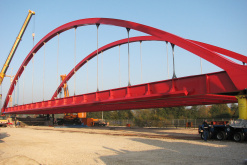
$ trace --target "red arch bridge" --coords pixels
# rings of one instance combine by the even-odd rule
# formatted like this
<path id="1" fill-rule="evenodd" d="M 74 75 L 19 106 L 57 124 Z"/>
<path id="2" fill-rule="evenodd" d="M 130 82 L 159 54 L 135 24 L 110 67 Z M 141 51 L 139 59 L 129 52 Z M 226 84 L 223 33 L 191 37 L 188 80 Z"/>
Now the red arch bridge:
<path id="1" fill-rule="evenodd" d="M 40 40 L 33 48 L 26 57 L 19 69 L 10 87 L 1 112 L 8 114 L 54 114 L 61 113 L 84 112 L 120 110 L 165 107 L 185 106 L 214 104 L 225 103 L 233 103 L 237 102 L 236 95 L 241 95 L 245 98 L 247 85 L 247 66 L 244 64 L 247 63 L 247 57 L 243 55 L 218 47 L 197 41 L 189 40 L 155 28 L 133 22 L 115 19 L 103 18 L 91 18 L 87 19 L 83 19 L 67 23 L 53 30 Z M 62 98 L 58 98 L 58 94 L 62 89 L 65 83 L 85 64 L 90 60 L 98 55 L 98 53 L 123 44 L 128 44 L 132 42 L 141 42 L 143 41 L 164 41 L 171 44 L 174 58 L 174 48 L 177 46 L 221 68 L 223 71 L 213 73 L 177 78 L 175 72 L 175 67 L 174 67 L 172 79 L 136 85 L 131 85 L 129 80 L 128 86 L 119 88 L 101 91 L 97 90 L 96 92 L 78 95 Z M 88 25 L 97 25 L 97 30 L 100 24 L 122 27 L 127 29 L 128 34 L 131 29 L 142 32 L 147 34 L 147 36 L 130 37 L 110 43 L 96 50 L 87 56 L 74 67 L 72 69 L 54 92 L 54 94 L 50 100 L 21 105 L 12 106 L 8 106 L 9 101 L 18 80 L 22 74 L 25 68 L 33 57 L 36 52 L 54 37 L 70 29 Z M 232 61 L 228 57 L 242 62 L 243 65 Z"/>

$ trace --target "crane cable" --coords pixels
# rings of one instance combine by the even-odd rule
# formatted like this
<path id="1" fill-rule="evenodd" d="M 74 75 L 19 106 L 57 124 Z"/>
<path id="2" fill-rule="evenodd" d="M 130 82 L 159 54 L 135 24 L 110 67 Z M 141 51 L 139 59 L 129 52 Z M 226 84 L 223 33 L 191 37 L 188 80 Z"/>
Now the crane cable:
<path id="1" fill-rule="evenodd" d="M 35 53 L 33 53 L 32 62 L 32 64 L 33 68 L 32 66 L 33 71 L 32 76 L 32 104 L 33 102 L 33 93 L 34 79 L 34 57 Z M 32 35 L 33 39 L 33 46 L 34 48 L 34 44 L 35 32 L 35 16 L 34 14 L 33 25 L 33 31 Z"/>
<path id="2" fill-rule="evenodd" d="M 34 19 L 33 24 L 33 31 L 32 35 L 33 39 L 33 48 L 34 46 L 35 31 L 35 16 L 34 14 L 34 18 L 33 21 Z"/>
<path id="3" fill-rule="evenodd" d="M 33 102 L 33 93 L 34 79 L 34 57 L 35 53 L 33 53 L 32 62 L 33 69 L 32 67 L 33 71 L 32 76 L 32 104 Z"/>

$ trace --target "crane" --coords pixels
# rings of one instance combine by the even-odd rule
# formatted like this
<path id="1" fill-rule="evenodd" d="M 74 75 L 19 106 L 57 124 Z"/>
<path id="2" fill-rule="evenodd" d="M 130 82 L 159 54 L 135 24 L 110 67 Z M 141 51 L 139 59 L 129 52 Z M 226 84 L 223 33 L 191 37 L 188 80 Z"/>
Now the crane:
<path id="1" fill-rule="evenodd" d="M 64 91 L 64 97 L 68 97 L 69 96 L 69 92 L 67 83 L 68 82 L 64 83 L 63 89 Z M 61 81 L 63 81 L 65 79 L 66 75 L 65 73 L 64 75 L 60 75 Z"/>
<path id="2" fill-rule="evenodd" d="M 30 10 L 28 12 L 27 18 L 26 18 L 24 23 L 14 43 L 10 52 L 2 69 L 0 73 L 0 87 L 7 71 L 11 61 L 19 44 L 24 33 L 26 29 L 26 27 L 27 27 L 32 16 L 33 15 L 35 15 L 35 12 Z M 34 34 L 33 35 L 34 37 Z"/>
<path id="3" fill-rule="evenodd" d="M 83 112 L 75 114 L 71 113 L 65 113 L 64 119 L 67 120 L 72 120 L 76 118 L 86 118 L 86 112 Z M 64 97 L 69 97 L 69 92 L 67 82 L 63 84 L 65 85 L 62 87 L 64 92 Z M 60 75 L 61 81 L 62 81 L 66 78 L 66 74 L 62 75 Z"/>

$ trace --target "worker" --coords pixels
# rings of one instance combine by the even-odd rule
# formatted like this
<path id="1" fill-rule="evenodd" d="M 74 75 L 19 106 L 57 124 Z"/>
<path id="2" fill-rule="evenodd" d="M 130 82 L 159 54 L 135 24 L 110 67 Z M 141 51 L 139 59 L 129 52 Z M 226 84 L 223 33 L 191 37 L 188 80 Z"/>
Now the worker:
<path id="1" fill-rule="evenodd" d="M 16 126 L 17 128 L 20 127 L 20 122 L 18 120 Z"/>
<path id="2" fill-rule="evenodd" d="M 209 125 L 207 124 L 207 120 L 205 120 L 202 125 L 202 127 L 204 135 L 204 141 L 208 141 L 207 140 L 209 133 Z"/>
<path id="3" fill-rule="evenodd" d="M 15 115 L 15 117 L 15 128 L 16 126 L 16 122 L 17 120 Z"/>

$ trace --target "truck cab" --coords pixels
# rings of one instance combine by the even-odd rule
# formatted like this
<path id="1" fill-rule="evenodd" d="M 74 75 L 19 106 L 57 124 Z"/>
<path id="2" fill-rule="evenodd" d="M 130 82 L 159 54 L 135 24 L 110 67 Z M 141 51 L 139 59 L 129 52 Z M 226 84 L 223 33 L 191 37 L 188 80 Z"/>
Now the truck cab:
<path id="1" fill-rule="evenodd" d="M 3 127 L 7 127 L 8 123 L 8 121 L 6 117 L 7 116 L 1 115 L 0 118 L 0 126 Z"/>

